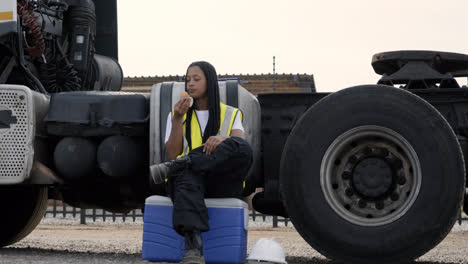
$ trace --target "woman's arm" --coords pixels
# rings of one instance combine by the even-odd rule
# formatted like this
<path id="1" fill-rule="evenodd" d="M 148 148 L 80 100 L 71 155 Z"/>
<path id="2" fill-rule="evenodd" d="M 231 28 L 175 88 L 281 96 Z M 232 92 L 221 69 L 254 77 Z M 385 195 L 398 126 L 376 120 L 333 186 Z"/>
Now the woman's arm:
<path id="1" fill-rule="evenodd" d="M 225 140 L 230 137 L 239 137 L 243 139 L 245 139 L 244 134 L 241 116 L 242 116 L 242 112 L 238 111 L 237 115 L 236 115 L 230 135 L 230 136 L 210 136 L 203 146 L 203 151 L 208 155 L 212 153 L 217 147 L 220 144 Z"/>
<path id="2" fill-rule="evenodd" d="M 244 132 L 242 130 L 238 129 L 233 129 L 231 132 L 231 136 L 243 138 L 241 139 L 245 139 L 244 134 Z"/>
<path id="3" fill-rule="evenodd" d="M 166 151 L 170 159 L 172 160 L 176 159 L 178 155 L 180 155 L 183 151 L 183 120 L 177 119 L 173 117 L 172 120 L 172 127 L 169 138 L 166 144 Z"/>
<path id="4" fill-rule="evenodd" d="M 170 135 L 168 140 L 166 144 L 166 151 L 170 159 L 172 160 L 176 159 L 178 155 L 180 155 L 183 151 L 183 128 L 184 116 L 187 112 L 189 108 L 190 104 L 190 99 L 186 97 L 179 100 L 174 107 L 174 114 L 172 118 L 172 127 Z"/>
<path id="5" fill-rule="evenodd" d="M 203 151 L 208 155 L 210 155 L 218 146 L 220 144 L 225 140 L 230 137 L 239 137 L 244 139 L 244 134 L 242 130 L 238 129 L 234 129 L 233 131 L 232 129 L 230 136 L 210 136 L 203 146 Z"/>

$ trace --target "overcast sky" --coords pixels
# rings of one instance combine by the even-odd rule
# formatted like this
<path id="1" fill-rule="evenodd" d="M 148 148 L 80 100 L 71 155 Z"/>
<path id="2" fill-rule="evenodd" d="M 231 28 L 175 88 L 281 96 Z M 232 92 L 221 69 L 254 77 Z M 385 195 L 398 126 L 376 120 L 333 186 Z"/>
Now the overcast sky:
<path id="1" fill-rule="evenodd" d="M 189 63 L 198 60 L 206 60 L 212 63 L 220 74 L 272 73 L 272 57 L 276 56 L 276 73 L 301 73 L 314 74 L 318 91 L 334 91 L 354 85 L 375 82 L 380 78 L 374 72 L 370 64 L 372 55 L 383 51 L 409 49 L 441 50 L 468 54 L 468 0 L 447 0 L 443 1 L 423 0 L 393 0 L 389 1 L 367 0 L 356 1 L 272 0 L 135 0 L 118 0 L 119 44 L 119 59 L 126 76 L 183 75 Z"/>

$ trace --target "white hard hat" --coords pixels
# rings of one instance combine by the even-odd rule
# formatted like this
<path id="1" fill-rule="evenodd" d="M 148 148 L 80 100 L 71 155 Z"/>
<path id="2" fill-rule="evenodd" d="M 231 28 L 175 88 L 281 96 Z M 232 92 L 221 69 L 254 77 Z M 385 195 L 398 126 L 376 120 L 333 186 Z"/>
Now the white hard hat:
<path id="1" fill-rule="evenodd" d="M 249 264 L 251 263 L 255 263 L 259 262 L 264 263 L 275 263 L 288 264 L 285 260 L 285 255 L 283 249 L 279 243 L 272 239 L 266 238 L 260 238 L 254 245 L 251 250 L 250 254 L 247 259 Z"/>

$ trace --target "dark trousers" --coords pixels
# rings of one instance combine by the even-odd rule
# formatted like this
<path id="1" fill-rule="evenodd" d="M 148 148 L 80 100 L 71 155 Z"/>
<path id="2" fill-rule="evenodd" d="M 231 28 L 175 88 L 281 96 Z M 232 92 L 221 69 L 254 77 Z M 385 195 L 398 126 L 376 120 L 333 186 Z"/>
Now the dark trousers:
<path id="1" fill-rule="evenodd" d="M 173 227 L 178 233 L 182 235 L 195 229 L 204 232 L 209 230 L 208 217 L 207 209 L 204 202 L 204 198 L 242 198 L 243 182 L 252 162 L 252 150 L 248 143 L 243 139 L 236 137 L 230 137 L 221 143 L 210 155 L 206 155 L 203 151 L 203 147 L 194 149 L 188 154 L 191 161 L 189 167 L 177 175 L 173 175 L 168 182 L 168 191 L 173 203 Z"/>

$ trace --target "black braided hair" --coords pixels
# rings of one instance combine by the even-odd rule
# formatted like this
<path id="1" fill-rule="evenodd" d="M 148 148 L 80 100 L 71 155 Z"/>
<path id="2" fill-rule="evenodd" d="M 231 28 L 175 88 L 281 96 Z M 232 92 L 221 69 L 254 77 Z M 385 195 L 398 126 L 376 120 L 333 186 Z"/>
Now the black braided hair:
<path id="1" fill-rule="evenodd" d="M 206 92 L 208 97 L 209 118 L 202 138 L 202 142 L 205 143 L 207 139 L 211 136 L 215 136 L 218 132 L 220 127 L 220 107 L 219 88 L 216 70 L 210 63 L 203 61 L 198 61 L 190 64 L 187 69 L 186 76 L 190 67 L 197 66 L 202 70 L 205 76 L 207 88 Z M 185 123 L 186 127 L 186 137 L 188 144 L 190 150 L 192 150 L 191 137 L 191 123 L 192 115 L 195 109 L 195 102 L 188 111 Z M 185 90 L 187 90 L 187 77 L 185 80 Z"/>

